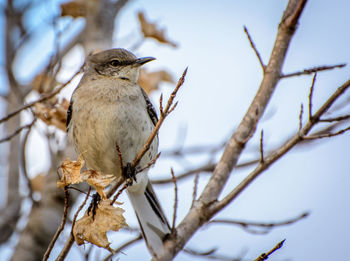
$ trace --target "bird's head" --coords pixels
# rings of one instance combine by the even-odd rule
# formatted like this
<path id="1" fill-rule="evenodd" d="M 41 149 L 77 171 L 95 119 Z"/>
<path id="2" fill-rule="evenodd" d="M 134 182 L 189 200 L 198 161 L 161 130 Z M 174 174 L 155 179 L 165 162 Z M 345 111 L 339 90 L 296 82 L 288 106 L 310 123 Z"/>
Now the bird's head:
<path id="1" fill-rule="evenodd" d="M 137 58 L 134 54 L 124 49 L 120 48 L 116 48 L 97 53 L 92 55 L 89 55 L 86 60 L 87 71 L 95 72 L 101 75 L 112 77 L 116 77 L 122 80 L 126 80 L 136 82 L 138 75 L 140 66 L 155 59 L 156 58 L 150 57 Z"/>

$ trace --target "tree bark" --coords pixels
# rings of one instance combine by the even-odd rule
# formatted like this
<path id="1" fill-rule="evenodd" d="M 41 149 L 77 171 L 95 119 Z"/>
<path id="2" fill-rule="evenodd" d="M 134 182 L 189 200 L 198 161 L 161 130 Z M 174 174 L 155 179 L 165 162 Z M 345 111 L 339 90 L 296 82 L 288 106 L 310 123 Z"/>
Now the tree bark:
<path id="1" fill-rule="evenodd" d="M 198 200 L 194 204 L 190 211 L 181 222 L 176 229 L 176 234 L 164 244 L 164 253 L 153 260 L 172 260 L 190 239 L 197 230 L 212 217 L 217 213 L 215 212 L 210 212 L 210 207 L 216 203 L 226 183 L 233 168 L 236 164 L 246 144 L 254 134 L 259 120 L 263 114 L 282 74 L 282 68 L 289 45 L 296 28 L 301 13 L 306 3 L 306 0 L 290 0 L 283 15 L 278 30 L 274 46 L 268 63 L 264 70 L 264 76 L 258 91 L 247 112 L 236 130 L 231 137 L 216 168 Z"/>

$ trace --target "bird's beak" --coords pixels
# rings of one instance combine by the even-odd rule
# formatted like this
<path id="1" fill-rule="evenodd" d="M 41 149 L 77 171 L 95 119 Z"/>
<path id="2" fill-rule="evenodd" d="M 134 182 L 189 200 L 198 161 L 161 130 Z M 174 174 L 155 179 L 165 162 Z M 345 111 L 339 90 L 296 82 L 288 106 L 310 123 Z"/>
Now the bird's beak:
<path id="1" fill-rule="evenodd" d="M 135 63 L 139 65 L 142 65 L 148 62 L 155 60 L 157 58 L 151 57 L 142 57 L 144 58 L 140 58 L 136 59 Z"/>

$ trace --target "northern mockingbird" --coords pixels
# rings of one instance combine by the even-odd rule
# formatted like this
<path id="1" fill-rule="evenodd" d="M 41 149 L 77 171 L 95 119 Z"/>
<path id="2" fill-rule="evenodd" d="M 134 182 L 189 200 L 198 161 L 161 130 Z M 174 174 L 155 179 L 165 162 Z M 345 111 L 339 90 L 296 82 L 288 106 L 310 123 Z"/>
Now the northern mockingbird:
<path id="1" fill-rule="evenodd" d="M 88 167 L 105 174 L 112 174 L 118 177 L 122 175 L 117 150 L 117 144 L 120 149 L 124 166 L 128 163 L 132 162 L 148 138 L 158 120 L 157 115 L 147 95 L 137 83 L 140 66 L 156 58 L 151 57 L 139 58 L 124 49 L 110 49 L 87 57 L 84 69 L 84 74 L 78 86 L 73 93 L 67 115 L 67 128 L 68 134 L 78 153 L 82 155 Z M 149 181 L 147 175 L 147 170 L 138 174 L 136 179 L 126 191 L 135 211 L 144 239 L 151 254 L 159 254 L 162 249 L 162 244 L 166 235 L 170 233 L 170 227 Z M 158 149 L 158 137 L 156 137 L 148 150 L 139 163 L 139 167 L 144 167 L 156 156 Z"/>

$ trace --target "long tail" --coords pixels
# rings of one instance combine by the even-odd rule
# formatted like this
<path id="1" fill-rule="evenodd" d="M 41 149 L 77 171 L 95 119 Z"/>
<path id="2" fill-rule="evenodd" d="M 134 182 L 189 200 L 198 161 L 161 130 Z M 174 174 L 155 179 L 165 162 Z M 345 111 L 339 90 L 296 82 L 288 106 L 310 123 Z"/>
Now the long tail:
<path id="1" fill-rule="evenodd" d="M 157 255 L 161 253 L 163 248 L 163 241 L 166 235 L 170 233 L 170 227 L 168 222 L 161 207 L 152 187 L 151 183 L 147 179 L 147 186 L 141 191 L 145 191 L 144 192 L 128 190 L 128 195 L 134 209 L 145 241 L 148 248 L 152 255 Z"/>

